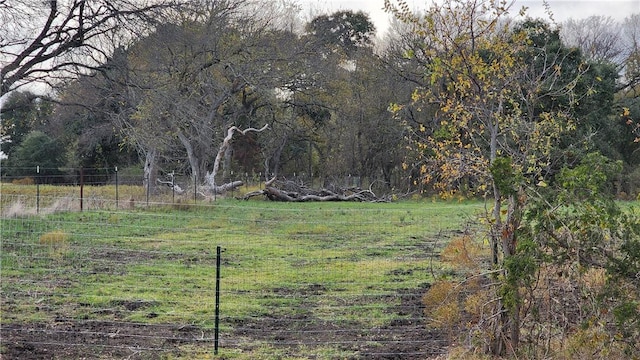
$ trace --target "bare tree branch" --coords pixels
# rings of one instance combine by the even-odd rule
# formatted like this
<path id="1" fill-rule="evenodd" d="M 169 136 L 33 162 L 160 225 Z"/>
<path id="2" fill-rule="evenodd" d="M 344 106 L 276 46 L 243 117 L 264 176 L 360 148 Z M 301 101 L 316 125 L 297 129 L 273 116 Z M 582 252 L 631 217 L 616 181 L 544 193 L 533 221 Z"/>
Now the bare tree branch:
<path id="1" fill-rule="evenodd" d="M 128 33 L 129 37 L 140 35 L 133 32 L 151 28 L 149 24 L 159 20 L 164 11 L 179 6 L 176 0 L 139 1 L 129 0 L 98 0 L 89 2 L 85 0 L 74 0 L 68 5 L 52 0 L 45 3 L 19 2 L 14 6 L 10 7 L 1 2 L 0 6 L 5 14 L 1 15 L 5 29 L 0 31 L 0 94 L 5 94 L 23 85 L 41 80 L 51 74 L 60 73 L 74 74 L 83 69 L 96 69 L 104 59 L 92 58 L 99 54 L 105 58 L 117 44 L 112 44 L 117 34 Z M 38 15 L 46 11 L 46 18 L 40 25 Z"/>

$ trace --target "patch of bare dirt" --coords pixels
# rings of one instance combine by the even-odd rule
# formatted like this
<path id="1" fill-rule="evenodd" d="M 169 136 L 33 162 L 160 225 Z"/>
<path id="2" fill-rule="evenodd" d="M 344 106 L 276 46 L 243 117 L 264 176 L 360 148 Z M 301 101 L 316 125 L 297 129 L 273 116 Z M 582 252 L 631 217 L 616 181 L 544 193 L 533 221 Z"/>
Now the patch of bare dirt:
<path id="1" fill-rule="evenodd" d="M 230 324 L 235 330 L 229 334 L 222 334 L 220 344 L 231 343 L 245 351 L 251 351 L 251 347 L 263 341 L 277 348 L 286 349 L 288 353 L 312 355 L 314 348 L 324 347 L 328 344 L 349 354 L 355 354 L 350 359 L 424 359 L 433 358 L 445 352 L 447 343 L 446 335 L 428 328 L 425 324 L 421 298 L 429 285 L 420 288 L 403 290 L 394 295 L 387 295 L 389 301 L 400 300 L 398 304 L 387 309 L 398 318 L 383 326 L 370 328 L 359 321 L 329 321 L 318 318 L 314 313 L 317 305 L 312 301 L 304 301 L 303 308 L 296 308 L 295 313 L 272 314 L 252 319 L 240 319 Z M 58 319 L 49 323 L 17 324 L 3 324 L 0 330 L 2 360 L 21 359 L 27 360 L 42 359 L 158 359 L 182 355 L 180 347 L 187 344 L 209 350 L 213 349 L 212 330 L 203 330 L 194 326 L 137 324 L 118 321 L 99 321 Z M 307 296 L 320 296 L 328 290 L 322 285 L 312 285 L 305 289 L 278 288 L 273 290 L 273 294 L 278 297 Z M 143 301 L 123 301 L 113 304 L 115 308 L 122 308 L 131 311 L 138 310 L 154 305 Z M 361 298 L 353 302 L 365 306 L 371 299 Z M 381 299 L 376 298 L 374 303 L 380 303 Z"/>
<path id="2" fill-rule="evenodd" d="M 125 359 L 157 359 L 166 358 L 168 353 L 180 355 L 179 345 L 201 343 L 204 339 L 211 338 L 213 334 L 208 334 L 196 327 L 190 326 L 160 325 L 147 325 L 117 322 L 93 321 L 59 321 L 52 323 L 17 324 L 2 325 L 0 331 L 2 355 L 2 360 L 71 359 L 94 359 L 98 358 Z"/>
<path id="3" fill-rule="evenodd" d="M 388 310 L 397 315 L 398 319 L 384 326 L 376 328 L 364 328 L 361 322 L 346 322 L 334 323 L 313 316 L 312 303 L 307 311 L 299 311 L 293 315 L 278 315 L 266 316 L 250 321 L 243 320 L 233 325 L 236 329 L 232 336 L 247 339 L 249 344 L 254 340 L 266 342 L 273 346 L 288 349 L 293 353 L 303 353 L 314 346 L 322 346 L 326 344 L 333 344 L 347 353 L 356 353 L 350 359 L 370 359 L 374 360 L 405 359 L 409 360 L 434 358 L 446 352 L 447 340 L 444 333 L 427 328 L 425 324 L 421 296 L 426 290 L 426 286 L 418 289 L 407 289 L 396 294 L 400 299 L 400 304 Z M 276 293 L 283 296 L 290 295 L 300 295 L 299 291 L 287 294 L 286 289 L 279 288 Z M 309 293 L 314 294 L 323 289 L 313 288 Z"/>

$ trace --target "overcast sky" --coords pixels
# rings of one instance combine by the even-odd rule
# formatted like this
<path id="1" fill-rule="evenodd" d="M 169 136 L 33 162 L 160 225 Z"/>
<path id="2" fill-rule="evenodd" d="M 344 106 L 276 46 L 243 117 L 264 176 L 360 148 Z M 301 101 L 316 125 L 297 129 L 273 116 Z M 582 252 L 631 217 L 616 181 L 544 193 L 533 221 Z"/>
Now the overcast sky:
<path id="1" fill-rule="evenodd" d="M 569 18 L 579 19 L 594 15 L 610 16 L 618 20 L 622 20 L 632 13 L 640 14 L 640 0 L 548 0 L 556 22 L 561 22 Z M 384 0 L 298 0 L 306 13 L 328 12 L 339 10 L 362 10 L 368 13 L 378 29 L 378 35 L 382 36 L 388 24 L 389 14 L 385 13 L 383 9 Z M 514 16 L 524 6 L 528 7 L 528 14 L 533 17 L 541 17 L 546 18 L 542 0 L 517 0 L 511 12 Z M 416 9 L 425 9 L 432 0 L 410 0 L 406 1 Z"/>

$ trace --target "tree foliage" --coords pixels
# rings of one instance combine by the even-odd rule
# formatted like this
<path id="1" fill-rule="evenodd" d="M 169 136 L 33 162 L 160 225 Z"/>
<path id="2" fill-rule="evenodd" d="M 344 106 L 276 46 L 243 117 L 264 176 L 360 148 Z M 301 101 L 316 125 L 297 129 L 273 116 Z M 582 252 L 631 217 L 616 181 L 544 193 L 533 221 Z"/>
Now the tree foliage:
<path id="1" fill-rule="evenodd" d="M 578 323 L 582 330 L 600 334 L 599 346 L 605 346 L 594 352 L 606 357 L 606 351 L 612 351 L 611 358 L 623 353 L 638 355 L 639 350 L 635 340 L 639 335 L 637 326 L 639 318 L 636 305 L 640 295 L 637 291 L 637 279 L 631 272 L 637 262 L 637 250 L 640 237 L 637 215 L 620 206 L 608 190 L 623 166 L 620 161 L 615 162 L 597 153 L 589 153 L 576 166 L 563 168 L 548 187 L 538 189 L 536 197 L 531 199 L 518 234 L 523 240 L 536 245 L 538 252 L 527 254 L 527 259 L 535 264 L 538 271 L 527 276 L 532 283 L 527 299 L 536 311 L 534 320 L 523 324 L 529 334 L 541 333 L 546 325 L 544 317 L 563 320 L 555 324 L 557 338 L 573 338 L 581 334 L 572 332 Z M 548 299 L 562 296 L 562 306 L 550 303 Z M 545 347 L 530 339 L 541 351 Z"/>
<path id="2" fill-rule="evenodd" d="M 51 112 L 52 106 L 31 92 L 12 92 L 7 98 L 4 104 L 2 105 L 5 110 L 3 111 L 2 124 L 0 136 L 5 138 L 9 141 L 2 143 L 2 151 L 7 155 L 11 155 L 16 147 L 21 143 L 30 132 L 37 130 L 44 130 L 46 118 Z"/>
<path id="3" fill-rule="evenodd" d="M 329 15 L 321 15 L 313 19 L 306 27 L 307 32 L 317 39 L 323 46 L 331 50 L 340 50 L 349 57 L 355 53 L 359 48 L 371 47 L 373 44 L 372 39 L 375 35 L 375 26 L 371 21 L 368 15 L 362 12 L 342 11 L 338 11 Z"/>
<path id="4" fill-rule="evenodd" d="M 533 287 L 540 270 L 537 256 L 548 246 L 533 239 L 520 238 L 519 232 L 531 203 L 538 197 L 538 191 L 564 174 L 561 170 L 579 161 L 584 150 L 594 144 L 590 141 L 591 131 L 609 115 L 610 107 L 605 107 L 603 114 L 597 104 L 611 102 L 615 74 L 601 66 L 591 66 L 582 59 L 580 52 L 563 47 L 557 30 L 551 30 L 545 22 L 526 19 L 518 24 L 507 20 L 509 9 L 508 2 L 451 0 L 433 4 L 423 17 L 413 15 L 402 0 L 397 6 L 387 1 L 387 9 L 403 20 L 411 24 L 424 39 L 420 53 L 424 57 L 423 72 L 426 84 L 415 89 L 411 104 L 424 114 L 417 122 L 407 122 L 413 134 L 412 140 L 418 159 L 417 164 L 423 181 L 434 186 L 443 196 L 449 197 L 459 191 L 486 196 L 493 201 L 486 219 L 494 278 L 497 282 L 495 307 L 486 316 L 486 349 L 493 354 L 518 353 L 524 317 L 528 314 L 525 305 L 526 290 Z M 404 106 L 396 105 L 393 109 L 400 114 Z M 586 179 L 587 183 L 596 184 L 595 179 Z"/>
<path id="5" fill-rule="evenodd" d="M 39 178 L 45 179 L 49 182 L 54 182 L 60 180 L 59 177 L 63 174 L 60 169 L 65 163 L 65 150 L 62 144 L 44 133 L 40 131 L 34 131 L 29 133 L 16 149 L 9 161 L 9 166 L 10 170 L 8 174 L 12 176 L 32 177 L 39 173 Z"/>

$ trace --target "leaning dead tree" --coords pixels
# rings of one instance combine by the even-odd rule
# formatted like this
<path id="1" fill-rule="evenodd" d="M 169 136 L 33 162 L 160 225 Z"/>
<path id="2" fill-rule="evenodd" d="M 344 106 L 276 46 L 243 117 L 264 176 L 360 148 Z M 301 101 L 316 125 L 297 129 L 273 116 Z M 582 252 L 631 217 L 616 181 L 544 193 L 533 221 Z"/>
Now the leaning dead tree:
<path id="1" fill-rule="evenodd" d="M 306 187 L 303 183 L 287 180 L 278 180 L 274 178 L 265 183 L 265 188 L 261 190 L 250 192 L 244 195 L 243 199 L 247 200 L 253 197 L 262 196 L 272 201 L 293 202 L 332 201 L 382 202 L 387 202 L 391 200 L 386 197 L 379 197 L 370 189 L 365 190 L 357 188 L 345 188 L 325 189 L 316 190 Z"/>
<path id="2" fill-rule="evenodd" d="M 220 185 L 217 185 L 215 179 L 220 167 L 221 161 L 225 153 L 229 148 L 233 137 L 236 132 L 242 135 L 245 135 L 250 132 L 262 132 L 268 128 L 268 123 L 259 129 L 253 128 L 249 128 L 242 130 L 235 126 L 230 127 L 227 131 L 227 133 L 217 153 L 214 163 L 212 171 L 205 174 L 205 184 L 203 187 L 203 192 L 211 194 L 221 194 L 232 190 L 243 185 L 243 181 L 232 181 L 228 183 Z"/>

